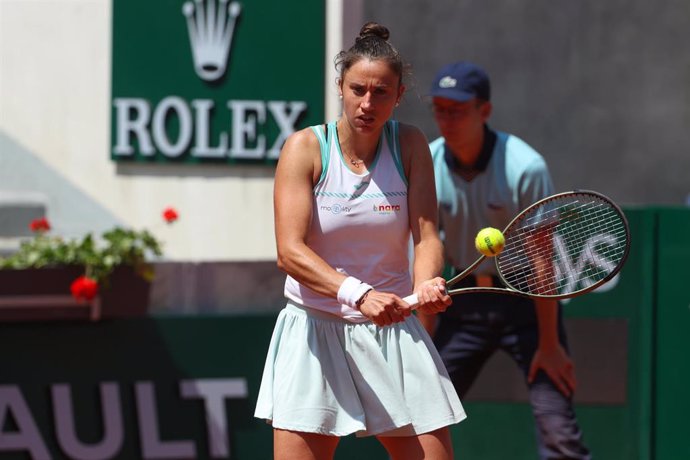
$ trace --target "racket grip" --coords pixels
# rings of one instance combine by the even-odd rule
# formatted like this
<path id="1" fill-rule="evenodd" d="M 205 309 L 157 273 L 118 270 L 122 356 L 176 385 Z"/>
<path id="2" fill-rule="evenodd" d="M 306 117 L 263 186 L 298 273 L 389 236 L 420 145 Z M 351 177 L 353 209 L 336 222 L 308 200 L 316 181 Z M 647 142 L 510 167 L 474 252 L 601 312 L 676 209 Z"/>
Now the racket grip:
<path id="1" fill-rule="evenodd" d="M 412 294 L 408 296 L 407 296 L 402 299 L 412 307 L 412 309 L 416 309 L 419 303 L 419 300 L 417 294 Z M 444 294 L 448 291 L 445 289 L 442 290 Z"/>
<path id="2" fill-rule="evenodd" d="M 414 309 L 418 304 L 418 297 L 415 293 L 405 297 L 402 299 L 407 303 Z"/>

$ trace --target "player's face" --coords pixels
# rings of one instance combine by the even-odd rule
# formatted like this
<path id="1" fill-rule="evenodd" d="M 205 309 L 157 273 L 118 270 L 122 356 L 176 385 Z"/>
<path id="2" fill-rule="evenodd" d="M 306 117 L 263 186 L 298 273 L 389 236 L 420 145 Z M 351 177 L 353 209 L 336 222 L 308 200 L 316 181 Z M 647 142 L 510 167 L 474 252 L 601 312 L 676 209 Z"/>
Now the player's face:
<path id="1" fill-rule="evenodd" d="M 436 97 L 433 98 L 432 109 L 437 124 L 442 136 L 448 140 L 455 140 L 460 141 L 464 139 L 470 139 L 480 135 L 487 120 L 491 112 L 491 104 L 486 101 L 482 101 L 476 98 L 465 102 L 459 102 L 449 99 Z"/>
<path id="2" fill-rule="evenodd" d="M 385 61 L 377 60 L 361 59 L 353 65 L 344 75 L 340 85 L 341 92 L 343 99 L 343 115 L 350 125 L 356 132 L 367 133 L 377 133 L 391 116 L 396 104 L 400 99 L 404 91 L 404 86 L 400 84 L 400 78 Z"/>

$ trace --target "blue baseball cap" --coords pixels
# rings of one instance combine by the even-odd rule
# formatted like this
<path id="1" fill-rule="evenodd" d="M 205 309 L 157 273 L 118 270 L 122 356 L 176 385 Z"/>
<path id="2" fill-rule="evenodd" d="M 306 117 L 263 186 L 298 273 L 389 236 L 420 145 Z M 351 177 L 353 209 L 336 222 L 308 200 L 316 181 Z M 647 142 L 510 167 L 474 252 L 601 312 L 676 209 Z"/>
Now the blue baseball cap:
<path id="1" fill-rule="evenodd" d="M 436 76 L 432 85 L 430 96 L 446 98 L 460 102 L 465 102 L 475 98 L 490 101 L 490 81 L 488 75 L 482 68 L 475 64 L 468 61 L 461 61 L 455 63 L 449 64 L 440 69 Z"/>

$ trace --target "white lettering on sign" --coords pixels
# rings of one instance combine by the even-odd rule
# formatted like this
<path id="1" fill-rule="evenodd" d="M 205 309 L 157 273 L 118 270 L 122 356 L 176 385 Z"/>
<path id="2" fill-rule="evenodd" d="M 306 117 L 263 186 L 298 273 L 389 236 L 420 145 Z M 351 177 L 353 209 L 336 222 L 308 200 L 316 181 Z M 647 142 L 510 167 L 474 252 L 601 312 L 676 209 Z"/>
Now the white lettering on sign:
<path id="1" fill-rule="evenodd" d="M 278 158 L 282 146 L 287 137 L 294 132 L 296 123 L 302 112 L 306 111 L 307 107 L 306 103 L 302 101 L 284 102 L 276 101 L 268 102 L 269 109 L 280 129 L 280 133 L 268 153 L 268 157 L 274 159 Z"/>
<path id="2" fill-rule="evenodd" d="M 99 384 L 100 394 L 102 437 L 99 441 L 88 444 L 78 439 L 78 424 L 95 423 L 99 421 L 80 419 L 80 414 L 74 413 L 71 389 L 68 384 L 54 384 L 50 386 L 53 418 L 51 426 L 46 428 L 54 430 L 59 448 L 69 457 L 87 460 L 117 458 L 121 451 L 128 433 L 125 429 L 123 412 L 130 409 L 122 406 L 120 384 L 116 382 L 104 382 Z M 225 400 L 230 399 L 245 399 L 248 395 L 246 379 L 242 378 L 225 379 L 200 379 L 179 381 L 180 396 L 185 399 L 199 399 L 203 401 L 210 458 L 228 458 L 230 453 L 228 416 L 225 409 Z M 53 459 L 40 430 L 18 385 L 0 385 L 0 452 L 27 452 L 34 460 L 49 460 Z M 147 381 L 134 383 L 135 413 L 139 430 L 140 458 L 151 459 L 198 458 L 197 447 L 194 440 L 161 440 L 161 425 L 167 421 L 158 419 L 158 408 L 154 383 Z M 8 418 L 14 421 L 15 429 L 5 431 Z"/>
<path id="3" fill-rule="evenodd" d="M 182 396 L 186 398 L 198 398 L 204 401 L 208 438 L 211 456 L 219 458 L 226 458 L 230 452 L 227 422 L 228 418 L 225 411 L 225 399 L 246 397 L 248 393 L 247 385 L 245 379 L 236 379 L 232 381 L 189 380 L 181 382 L 180 387 Z"/>
<path id="4" fill-rule="evenodd" d="M 98 443 L 87 445 L 81 442 L 77 436 L 76 418 L 74 413 L 70 386 L 66 384 L 56 384 L 51 386 L 53 406 L 55 417 L 55 426 L 58 442 L 69 458 L 88 459 L 96 459 L 113 458 L 122 448 L 124 440 L 124 427 L 118 383 L 101 383 L 100 388 L 103 425 L 103 439 Z"/>
<path id="5" fill-rule="evenodd" d="M 189 146 L 191 142 L 193 132 L 192 127 L 192 116 L 191 111 L 184 99 L 172 96 L 163 99 L 154 111 L 152 123 L 152 129 L 154 141 L 160 152 L 167 156 L 172 158 L 180 156 Z M 179 131 L 177 139 L 173 142 L 168 136 L 166 128 L 167 120 L 169 116 L 175 116 L 179 121 Z"/>
<path id="6" fill-rule="evenodd" d="M 160 433 L 154 388 L 152 382 L 139 382 L 135 384 L 136 406 L 139 424 L 139 433 L 141 441 L 142 457 L 146 459 L 196 458 L 195 445 L 190 441 L 165 441 L 160 438 Z"/>
<path id="7" fill-rule="evenodd" d="M 114 148 L 115 154 L 125 156 L 132 155 L 135 151 L 133 146 L 129 143 L 130 134 L 136 137 L 139 145 L 139 150 L 142 155 L 149 156 L 153 155 L 155 152 L 148 129 L 148 125 L 151 117 L 151 110 L 149 102 L 143 99 L 129 98 L 120 98 L 114 100 L 114 104 L 116 111 L 116 136 L 117 142 Z"/>
<path id="8" fill-rule="evenodd" d="M 9 414 L 11 414 L 17 426 L 17 430 L 13 432 L 0 431 L 0 452 L 6 451 L 27 450 L 34 460 L 49 460 L 52 458 L 41 436 L 40 432 L 36 423 L 32 417 L 30 410 L 17 385 L 0 385 L 0 430 L 4 429 Z"/>
<path id="9" fill-rule="evenodd" d="M 179 96 L 168 96 L 160 101 L 153 111 L 148 100 L 140 98 L 115 98 L 113 102 L 115 110 L 115 136 L 114 155 L 121 157 L 133 156 L 137 149 L 142 156 L 150 157 L 158 152 L 169 158 L 175 158 L 187 151 L 196 158 L 277 159 L 283 144 L 289 135 L 295 131 L 297 121 L 307 109 L 306 101 L 229 100 L 226 105 L 232 115 L 228 132 L 220 132 L 214 140 L 210 128 L 215 107 L 212 99 L 193 99 L 190 104 Z M 267 151 L 267 138 L 258 132 L 269 122 L 269 117 L 279 127 L 279 133 Z M 171 138 L 168 128 L 170 119 L 177 119 L 179 129 L 175 139 Z"/>
<path id="10" fill-rule="evenodd" d="M 192 105 L 195 110 L 195 144 L 191 152 L 192 156 L 200 158 L 221 158 L 225 156 L 228 149 L 228 134 L 225 132 L 220 133 L 217 146 L 210 145 L 210 125 L 211 111 L 214 105 L 212 100 L 192 100 Z"/>

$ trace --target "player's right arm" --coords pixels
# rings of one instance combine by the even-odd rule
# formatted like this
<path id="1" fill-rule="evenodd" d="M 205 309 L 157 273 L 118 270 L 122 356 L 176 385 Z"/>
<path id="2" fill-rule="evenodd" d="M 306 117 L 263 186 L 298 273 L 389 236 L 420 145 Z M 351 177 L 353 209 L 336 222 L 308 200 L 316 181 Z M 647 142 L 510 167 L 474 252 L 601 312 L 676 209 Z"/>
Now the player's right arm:
<path id="1" fill-rule="evenodd" d="M 329 265 L 306 244 L 309 228 L 312 220 L 313 188 L 321 173 L 320 147 L 317 137 L 309 127 L 289 136 L 281 152 L 277 166 L 274 185 L 274 214 L 277 251 L 277 263 L 279 268 L 294 278 L 301 284 L 323 295 L 336 298 L 340 286 L 346 277 Z"/>

